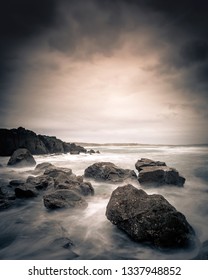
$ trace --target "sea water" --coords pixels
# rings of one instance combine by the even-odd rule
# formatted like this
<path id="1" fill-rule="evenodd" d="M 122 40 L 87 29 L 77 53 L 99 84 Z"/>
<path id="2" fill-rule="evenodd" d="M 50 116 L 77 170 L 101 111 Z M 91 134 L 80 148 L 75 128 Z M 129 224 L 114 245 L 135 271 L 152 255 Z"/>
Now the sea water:
<path id="1" fill-rule="evenodd" d="M 49 162 L 60 167 L 68 167 L 77 175 L 83 175 L 86 168 L 93 163 L 105 161 L 111 162 L 122 168 L 127 168 L 135 170 L 135 162 L 142 157 L 166 162 L 168 166 L 176 168 L 186 179 L 184 187 L 169 186 L 157 187 L 142 187 L 136 182 L 131 182 L 135 187 L 142 188 L 149 194 L 161 194 L 179 211 L 183 213 L 194 229 L 199 242 L 196 247 L 185 250 L 174 250 L 162 251 L 145 244 L 136 243 L 126 234 L 108 221 L 105 215 L 106 207 L 112 192 L 116 188 L 126 183 L 110 184 L 102 182 L 91 181 L 95 191 L 95 196 L 87 198 L 88 206 L 85 210 L 74 210 L 70 209 L 49 211 L 43 205 L 42 196 L 22 202 L 18 207 L 11 208 L 0 212 L 0 259 L 102 259 L 193 259 L 197 254 L 201 243 L 208 239 L 208 146 L 182 146 L 126 145 L 105 145 L 97 147 L 89 147 L 100 151 L 100 154 L 88 154 L 72 155 L 68 154 L 35 156 L 36 163 Z M 34 168 L 19 169 L 6 167 L 9 157 L 0 157 L 0 184 L 4 185 L 13 179 L 26 179 Z M 69 248 L 61 246 L 57 240 L 70 240 L 74 244 Z"/>

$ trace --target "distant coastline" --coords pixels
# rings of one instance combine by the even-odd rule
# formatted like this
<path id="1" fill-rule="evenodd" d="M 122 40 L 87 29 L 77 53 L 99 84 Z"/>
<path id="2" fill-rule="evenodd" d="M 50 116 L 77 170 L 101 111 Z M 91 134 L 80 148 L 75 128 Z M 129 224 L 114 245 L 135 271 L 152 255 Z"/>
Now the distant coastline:
<path id="1" fill-rule="evenodd" d="M 161 146 L 176 147 L 180 147 L 178 146 L 185 147 L 199 147 L 208 146 L 208 142 L 207 144 L 152 144 L 134 143 L 99 143 L 81 142 L 75 142 L 77 141 L 73 142 L 77 145 L 80 145 L 85 147 L 98 146 Z"/>

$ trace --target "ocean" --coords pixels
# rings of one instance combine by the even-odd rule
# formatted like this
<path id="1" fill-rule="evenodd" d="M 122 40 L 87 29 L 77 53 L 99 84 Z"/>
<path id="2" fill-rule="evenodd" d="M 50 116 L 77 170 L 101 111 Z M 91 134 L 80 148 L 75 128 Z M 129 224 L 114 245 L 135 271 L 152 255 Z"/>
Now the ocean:
<path id="1" fill-rule="evenodd" d="M 86 198 L 89 206 L 84 210 L 70 210 L 72 209 L 50 211 L 45 208 L 41 196 L 33 199 L 24 200 L 18 207 L 11 208 L 0 212 L 0 259 L 10 259 L 14 260 L 23 259 L 50 259 L 59 260 L 75 259 L 80 260 L 107 259 L 111 260 L 120 259 L 153 260 L 168 259 L 183 260 L 195 258 L 198 253 L 200 244 L 208 239 L 208 146 L 169 146 L 147 145 L 105 145 L 86 148 L 90 149 L 99 150 L 101 154 L 84 154 L 74 155 L 66 154 L 33 156 L 37 163 L 48 162 L 60 167 L 68 167 L 77 175 L 83 175 L 85 168 L 96 162 L 109 161 L 123 168 L 135 169 L 135 164 L 139 158 L 149 158 L 154 160 L 165 161 L 168 166 L 176 168 L 186 179 L 184 187 L 167 186 L 159 187 L 141 187 L 138 182 L 131 183 L 138 188 L 142 188 L 149 194 L 161 194 L 179 211 L 185 215 L 187 220 L 194 229 L 198 240 L 196 247 L 183 250 L 170 250 L 162 251 L 148 245 L 134 242 L 129 236 L 108 221 L 105 215 L 106 207 L 113 190 L 119 186 L 125 185 L 125 183 L 113 184 L 91 181 L 95 191 L 95 196 Z M 0 185 L 4 185 L 13 179 L 26 179 L 34 168 L 26 168 L 20 169 L 6 167 L 9 157 L 0 157 Z M 66 242 L 70 240 L 73 245 L 67 246 L 60 246 L 61 242 Z"/>

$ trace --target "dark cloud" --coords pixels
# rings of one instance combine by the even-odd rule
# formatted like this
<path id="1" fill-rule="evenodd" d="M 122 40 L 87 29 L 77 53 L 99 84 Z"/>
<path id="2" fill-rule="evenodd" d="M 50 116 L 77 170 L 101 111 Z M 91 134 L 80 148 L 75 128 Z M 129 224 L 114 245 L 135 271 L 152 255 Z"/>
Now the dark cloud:
<path id="1" fill-rule="evenodd" d="M 16 92 L 20 91 L 18 87 L 19 83 L 27 73 L 42 73 L 49 71 L 59 71 L 61 67 L 58 62 L 42 57 L 37 59 L 34 52 L 53 53 L 71 57 L 76 61 L 90 59 L 98 54 L 109 57 L 127 44 L 132 46 L 128 49 L 136 58 L 142 56 L 146 59 L 154 52 L 158 62 L 153 65 L 142 65 L 144 71 L 155 73 L 159 79 L 163 79 L 177 91 L 182 93 L 191 99 L 199 98 L 199 102 L 191 103 L 194 108 L 205 115 L 207 101 L 208 81 L 208 2 L 204 0 L 178 0 L 172 1 L 160 0 L 43 0 L 9 0 L 1 2 L 0 13 L 0 93 L 1 106 L 0 111 L 1 124 L 6 116 L 6 111 L 13 96 Z M 14 91 L 15 86 L 18 90 Z"/>
<path id="2" fill-rule="evenodd" d="M 8 76 L 9 72 L 12 72 L 13 64 L 18 56 L 18 50 L 31 39 L 41 33 L 45 32 L 53 23 L 55 16 L 55 0 L 43 0 L 45 1 L 38 0 L 34 1 L 20 0 L 17 1 L 13 0 L 9 0 L 5 1 L 2 1 L 0 5 L 0 61 L 1 59 L 0 75 L 1 79 Z"/>

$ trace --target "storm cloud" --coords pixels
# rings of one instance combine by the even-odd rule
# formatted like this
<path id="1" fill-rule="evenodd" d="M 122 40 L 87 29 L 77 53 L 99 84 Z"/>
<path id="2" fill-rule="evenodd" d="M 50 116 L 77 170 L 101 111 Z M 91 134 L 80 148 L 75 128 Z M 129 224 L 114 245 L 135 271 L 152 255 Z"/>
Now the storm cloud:
<path id="1" fill-rule="evenodd" d="M 131 0 L 127 1 L 93 0 L 86 1 L 78 0 L 11 1 L 1 4 L 0 19 L 0 60 L 0 95 L 0 127 L 10 127 L 24 126 L 40 133 L 54 134 L 65 140 L 99 142 L 130 142 L 184 144 L 208 142 L 207 124 L 208 56 L 208 4 L 204 1 Z"/>

